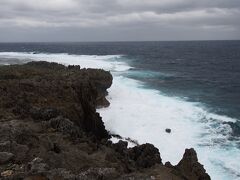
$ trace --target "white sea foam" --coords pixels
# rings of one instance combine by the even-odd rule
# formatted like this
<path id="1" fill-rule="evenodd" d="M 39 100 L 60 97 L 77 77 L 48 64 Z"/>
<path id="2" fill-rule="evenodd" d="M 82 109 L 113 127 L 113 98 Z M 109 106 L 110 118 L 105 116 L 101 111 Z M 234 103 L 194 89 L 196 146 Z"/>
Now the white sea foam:
<path id="1" fill-rule="evenodd" d="M 67 65 L 71 64 L 72 65 L 81 65 L 82 67 L 89 68 L 99 68 L 111 71 L 125 71 L 132 68 L 125 63 L 117 60 L 122 56 L 120 55 L 108 55 L 104 56 L 86 55 L 69 55 L 64 53 L 58 54 L 45 54 L 41 53 L 37 54 L 31 53 L 8 52 L 0 52 L 0 57 L 7 58 L 16 58 L 24 60 L 29 59 L 27 60 L 40 61 L 45 61 L 61 63 L 62 64 Z"/>
<path id="2" fill-rule="evenodd" d="M 40 60 L 70 64 L 80 65 L 89 68 L 101 68 L 112 71 L 114 78 L 113 84 L 109 91 L 109 96 L 107 97 L 111 103 L 110 107 L 98 110 L 103 118 L 107 129 L 126 138 L 136 139 L 140 143 L 144 143 L 148 142 L 152 143 L 159 148 L 163 161 L 170 161 L 175 165 L 182 158 L 185 148 L 194 147 L 197 151 L 199 160 L 205 167 L 213 180 L 240 179 L 240 151 L 236 146 L 236 141 L 229 141 L 231 130 L 230 126 L 221 122 L 235 122 L 236 119 L 207 112 L 201 105 L 184 101 L 180 99 L 163 95 L 159 91 L 144 88 L 140 82 L 123 76 L 122 72 L 129 70 L 131 67 L 126 63 L 121 61 L 121 56 L 91 56 L 60 54 L 42 54 L 20 53 L 0 53 L 0 57 Z M 166 127 L 172 130 L 171 134 L 165 132 Z M 116 142 L 117 138 L 112 140 Z"/>
<path id="3" fill-rule="evenodd" d="M 148 142 L 152 143 L 159 148 L 163 161 L 170 161 L 174 164 L 177 164 L 182 157 L 185 149 L 193 147 L 197 150 L 198 154 L 199 160 L 205 167 L 211 176 L 213 180 L 230 179 L 237 179 L 236 173 L 239 173 L 239 167 L 240 157 L 237 156 L 240 152 L 228 139 L 231 129 L 229 125 L 220 125 L 222 118 L 218 119 L 216 118 L 220 115 L 211 114 L 201 108 L 194 103 L 186 102 L 179 99 L 165 96 L 154 90 L 144 89 L 139 86 L 138 81 L 133 80 L 119 76 L 114 78 L 114 82 L 112 88 L 110 89 L 108 98 L 111 103 L 109 108 L 99 110 L 105 122 L 106 127 L 114 133 L 119 134 L 125 137 L 129 137 L 133 139 L 137 139 L 140 143 L 144 143 Z M 173 131 L 169 134 L 165 132 L 165 128 L 169 128 Z M 230 118 L 223 118 L 226 120 L 235 121 Z M 220 126 L 215 128 L 214 126 Z"/>

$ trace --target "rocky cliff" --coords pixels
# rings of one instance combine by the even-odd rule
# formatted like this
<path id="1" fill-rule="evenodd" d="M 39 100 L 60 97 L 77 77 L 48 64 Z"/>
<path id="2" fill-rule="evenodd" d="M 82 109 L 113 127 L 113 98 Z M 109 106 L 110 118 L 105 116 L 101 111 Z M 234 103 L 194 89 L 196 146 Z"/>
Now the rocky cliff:
<path id="1" fill-rule="evenodd" d="M 110 179 L 165 179 L 178 180 L 182 179 L 197 180 L 206 180 L 210 179 L 203 167 L 198 161 L 196 153 L 193 149 L 188 149 L 177 166 L 173 166 L 169 163 L 163 165 L 161 159 L 160 154 L 157 148 L 150 144 L 139 145 L 133 148 L 127 148 L 127 142 L 121 141 L 115 145 L 109 140 L 110 136 L 106 130 L 100 115 L 96 112 L 96 108 L 108 106 L 109 102 L 106 100 L 107 90 L 112 84 L 112 77 L 110 73 L 102 70 L 90 69 L 80 69 L 80 66 L 70 66 L 66 67 L 60 64 L 43 62 L 31 62 L 23 65 L 0 66 L 0 137 L 0 179 L 50 180 L 75 179 Z"/>

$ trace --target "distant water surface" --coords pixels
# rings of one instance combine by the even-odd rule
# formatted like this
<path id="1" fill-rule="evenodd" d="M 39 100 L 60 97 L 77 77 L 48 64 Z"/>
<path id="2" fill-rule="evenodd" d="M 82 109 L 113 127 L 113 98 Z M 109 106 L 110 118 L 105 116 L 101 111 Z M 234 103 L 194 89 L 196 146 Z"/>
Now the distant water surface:
<path id="1" fill-rule="evenodd" d="M 82 64 L 84 59 L 84 64 L 92 63 L 91 67 L 112 67 L 111 71 L 114 75 L 118 89 L 122 88 L 121 92 L 117 91 L 114 86 L 110 92 L 110 98 L 113 98 L 112 107 L 108 112 L 103 111 L 102 113 L 106 120 L 106 126 L 112 130 L 117 131 L 114 125 L 125 128 L 124 124 L 118 124 L 110 118 L 118 119 L 112 114 L 125 107 L 116 106 L 120 101 L 114 101 L 114 96 L 132 97 L 132 104 L 128 109 L 135 105 L 152 115 L 155 114 L 146 123 L 152 120 L 153 126 L 159 126 L 160 130 L 166 124 L 173 126 L 175 124 L 183 138 L 179 140 L 184 146 L 191 145 L 195 146 L 192 140 L 196 141 L 196 139 L 189 140 L 189 144 L 184 144 L 184 139 L 190 134 L 181 134 L 180 132 L 187 131 L 191 131 L 190 136 L 198 136 L 199 140 L 195 147 L 198 151 L 204 162 L 206 162 L 212 176 L 217 178 L 240 179 L 240 169 L 239 159 L 240 147 L 240 49 L 240 41 L 191 41 L 187 42 L 127 42 L 71 43 L 0 43 L 0 64 L 4 65 L 11 64 L 17 64 L 27 62 L 35 58 L 37 59 L 46 57 L 48 61 L 63 62 L 71 64 L 72 62 Z M 205 160 L 203 152 L 207 152 L 209 148 L 215 150 L 210 153 L 215 153 L 214 158 Z M 116 133 L 138 138 L 137 134 L 132 134 L 123 130 Z M 143 124 L 138 129 L 143 127 L 142 132 L 148 131 L 150 128 L 154 132 L 153 128 Z M 160 119 L 166 120 L 164 125 L 154 120 L 158 115 Z M 135 117 L 135 114 L 130 114 L 126 111 L 126 119 Z M 208 131 L 197 134 L 198 128 L 206 129 Z M 189 120 L 184 124 L 177 126 L 179 120 L 185 123 L 185 119 Z M 186 123 L 195 121 L 196 119 L 199 125 Z M 151 142 L 161 148 L 157 141 L 154 140 Z M 143 106 L 146 99 L 149 99 L 148 105 Z M 166 134 L 157 134 L 157 129 L 155 135 L 160 135 L 164 138 Z M 151 134 L 145 134 L 151 141 Z M 142 97 L 143 101 L 136 104 L 136 100 L 141 100 Z M 147 108 L 149 106 L 159 106 L 157 108 Z M 209 142 L 213 143 L 213 147 L 209 147 Z M 143 137 L 142 142 L 149 140 Z M 132 120 L 136 125 L 139 121 Z M 169 115 L 163 113 L 169 111 Z M 167 124 L 173 120 L 173 124 Z M 182 115 L 179 111 L 185 112 Z M 111 92 L 116 94 L 111 96 Z M 120 93 L 125 91 L 125 95 Z M 195 131 L 193 127 L 198 127 Z M 226 176 L 221 176 L 221 172 Z"/>

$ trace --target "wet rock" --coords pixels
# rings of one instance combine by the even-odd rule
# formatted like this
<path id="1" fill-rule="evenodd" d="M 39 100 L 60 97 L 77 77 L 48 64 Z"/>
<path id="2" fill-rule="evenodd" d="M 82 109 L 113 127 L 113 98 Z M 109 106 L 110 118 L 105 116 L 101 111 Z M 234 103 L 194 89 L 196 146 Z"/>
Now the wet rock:
<path id="1" fill-rule="evenodd" d="M 133 139 L 132 139 L 128 137 L 129 138 L 126 138 L 124 139 L 131 143 L 135 145 L 136 146 L 140 145 L 137 140 Z"/>
<path id="2" fill-rule="evenodd" d="M 123 137 L 117 134 L 111 134 L 111 136 L 116 138 L 119 139 L 123 139 Z"/>
<path id="3" fill-rule="evenodd" d="M 97 100 L 96 104 L 97 104 L 96 108 L 110 107 L 108 106 L 110 106 L 110 102 L 105 98 L 105 94 L 104 96 L 101 96 L 97 98 Z"/>
<path id="4" fill-rule="evenodd" d="M 0 152 L 0 164 L 4 164 L 7 163 L 13 159 L 14 155 L 14 154 L 7 152 Z"/>
<path id="5" fill-rule="evenodd" d="M 206 171 L 203 166 L 198 161 L 197 155 L 195 150 L 192 148 L 190 149 L 186 149 L 182 159 L 177 165 L 176 168 L 180 170 L 182 174 L 192 180 L 210 180 L 210 176 L 206 173 Z"/>
<path id="6" fill-rule="evenodd" d="M 166 131 L 164 132 L 171 133 L 171 129 L 168 128 L 164 130 Z"/>

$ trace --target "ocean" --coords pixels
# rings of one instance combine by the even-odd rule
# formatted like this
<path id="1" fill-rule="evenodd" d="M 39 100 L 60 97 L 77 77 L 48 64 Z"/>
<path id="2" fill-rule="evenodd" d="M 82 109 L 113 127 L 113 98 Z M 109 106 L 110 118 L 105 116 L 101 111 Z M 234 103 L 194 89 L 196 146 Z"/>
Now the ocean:
<path id="1" fill-rule="evenodd" d="M 109 91 L 108 99 L 111 103 L 110 107 L 98 110 L 102 117 L 106 127 L 110 132 L 136 140 L 140 143 L 151 143 L 158 147 L 164 162 L 169 161 L 175 165 L 182 158 L 185 148 L 195 148 L 199 159 L 213 180 L 233 180 L 240 179 L 240 54 L 240 41 L 183 41 L 179 42 L 123 42 L 55 43 L 0 43 L 0 65 L 15 64 L 42 60 L 67 64 L 74 64 L 89 68 L 99 68 L 111 71 L 114 77 L 113 84 Z M 165 128 L 170 128 L 172 133 L 166 133 Z"/>

